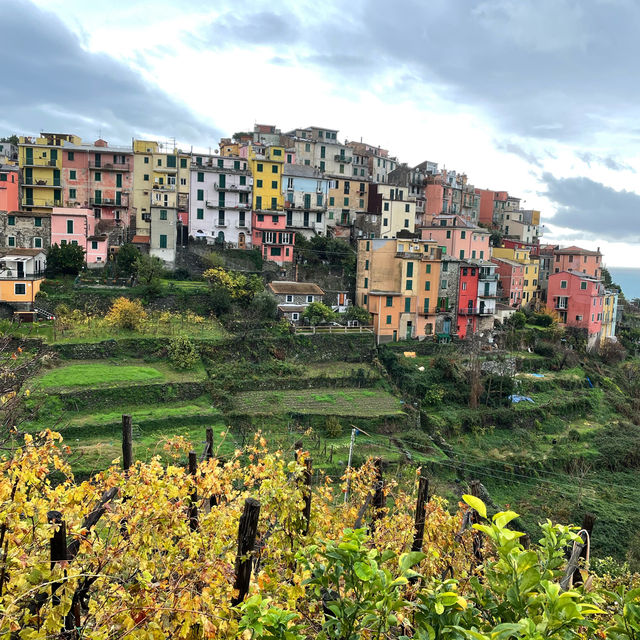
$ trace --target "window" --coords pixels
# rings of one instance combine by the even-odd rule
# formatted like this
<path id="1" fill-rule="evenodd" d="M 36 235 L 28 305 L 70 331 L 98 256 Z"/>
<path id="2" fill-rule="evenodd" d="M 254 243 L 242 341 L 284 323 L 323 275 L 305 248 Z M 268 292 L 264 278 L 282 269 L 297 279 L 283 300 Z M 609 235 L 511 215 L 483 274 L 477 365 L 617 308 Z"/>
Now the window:
<path id="1" fill-rule="evenodd" d="M 451 230 L 447 230 L 446 235 L 447 239 L 450 239 L 451 237 Z"/>
<path id="2" fill-rule="evenodd" d="M 330 197 L 329 200 L 329 206 L 334 206 L 335 202 L 335 198 L 334 197 Z"/>
<path id="3" fill-rule="evenodd" d="M 263 180 L 259 179 L 258 179 L 256 183 L 257 188 L 262 188 L 263 186 Z"/>
<path id="4" fill-rule="evenodd" d="M 339 167 L 339 173 L 344 174 L 344 164 L 340 164 Z"/>
<path id="5" fill-rule="evenodd" d="M 391 315 L 387 315 L 386 318 L 386 324 L 389 325 L 392 323 L 392 317 Z"/>
<path id="6" fill-rule="evenodd" d="M 69 198 L 73 200 L 75 200 L 77 196 L 76 194 L 76 190 L 75 188 L 71 188 L 70 190 L 69 188 Z"/>
<path id="7" fill-rule="evenodd" d="M 312 295 L 307 295 L 306 300 L 307 303 L 312 303 L 314 300 L 314 296 Z"/>
<path id="8" fill-rule="evenodd" d="M 424 312 L 427 313 L 429 312 L 429 308 L 430 300 L 429 298 L 425 298 L 424 301 Z M 430 333 L 429 331 L 428 333 Z"/>
<path id="9" fill-rule="evenodd" d="M 325 171 L 326 164 L 325 166 L 325 161 L 320 161 L 319 165 L 320 171 L 324 171 L 323 172 Z"/>
<path id="10" fill-rule="evenodd" d="M 167 210 L 160 210 L 159 215 L 159 219 L 163 221 L 169 220 L 168 219 Z"/>
<path id="11" fill-rule="evenodd" d="M 442 280 L 441 283 L 441 288 L 443 289 L 447 289 L 448 284 L 447 280 Z"/>
<path id="12" fill-rule="evenodd" d="M 287 157 L 287 163 L 291 164 L 292 162 L 292 154 L 287 154 L 286 159 Z"/>
<path id="13" fill-rule="evenodd" d="M 560 284 L 560 288 L 563 289 L 567 289 L 567 282 L 566 280 L 562 280 Z"/>
<path id="14" fill-rule="evenodd" d="M 317 195 L 316 200 L 316 206 L 322 206 L 323 202 L 323 196 L 320 192 L 319 194 L 315 194 Z"/>
<path id="15" fill-rule="evenodd" d="M 77 179 L 77 175 L 76 170 L 70 170 L 69 175 L 69 179 L 71 180 L 75 180 Z"/>
<path id="16" fill-rule="evenodd" d="M 389 211 L 389 202 L 384 202 L 383 209 L 385 211 Z"/>
<path id="17" fill-rule="evenodd" d="M 464 252 L 464 250 L 460 250 L 460 259 L 464 259 L 465 250 Z"/>
<path id="18" fill-rule="evenodd" d="M 225 226 L 226 222 L 225 221 L 225 211 L 223 210 L 219 210 L 218 215 L 218 226 Z"/>
<path id="19" fill-rule="evenodd" d="M 465 239 L 466 237 L 466 231 L 461 231 L 461 239 Z"/>
<path id="20" fill-rule="evenodd" d="M 281 256 L 281 248 L 279 247 L 272 247 L 270 252 L 271 256 Z"/>
<path id="21" fill-rule="evenodd" d="M 42 225 L 42 218 L 40 217 L 35 217 L 34 220 L 34 226 L 37 227 L 41 227 Z"/>
<path id="22" fill-rule="evenodd" d="M 264 214 L 257 214 L 257 221 L 260 222 L 264 222 Z"/>
<path id="23" fill-rule="evenodd" d="M 204 182 L 204 172 L 198 172 L 197 175 L 197 182 Z"/>
<path id="24" fill-rule="evenodd" d="M 7 241 L 8 246 L 11 247 L 15 247 L 16 243 L 16 240 L 14 236 L 8 236 Z"/>
<path id="25" fill-rule="evenodd" d="M 275 180 L 271 182 L 271 185 L 272 189 L 277 189 L 278 187 L 278 182 Z"/>
<path id="26" fill-rule="evenodd" d="M 425 284 L 425 289 L 426 291 L 430 291 L 430 281 L 426 281 Z"/>
<path id="27" fill-rule="evenodd" d="M 310 152 L 311 148 L 311 147 L 310 143 L 305 143 L 305 152 Z"/>
<path id="28" fill-rule="evenodd" d="M 410 220 L 406 219 L 404 221 L 404 227 L 407 228 L 409 227 L 409 221 Z"/>
<path id="29" fill-rule="evenodd" d="M 144 157 L 144 162 L 145 164 L 149 164 L 149 157 Z"/>
<path id="30" fill-rule="evenodd" d="M 95 172 L 94 176 L 94 180 L 97 182 L 101 182 L 101 172 Z"/>
<path id="31" fill-rule="evenodd" d="M 583 316 L 581 315 L 576 315 L 576 321 L 581 321 L 583 320 Z"/>
<path id="32" fill-rule="evenodd" d="M 405 299 L 404 310 L 405 313 L 409 313 L 411 310 L 411 299 L 410 297 L 406 297 Z"/>
<path id="33" fill-rule="evenodd" d="M 70 161 L 74 161 L 74 152 L 70 151 L 67 154 L 69 162 Z"/>
<path id="34" fill-rule="evenodd" d="M 412 281 L 411 279 L 407 279 L 405 289 L 408 290 L 412 290 Z"/>
<path id="35" fill-rule="evenodd" d="M 144 174 L 143 176 L 143 180 L 145 181 L 149 181 L 150 177 L 149 179 L 149 174 Z"/>
<path id="36" fill-rule="evenodd" d="M 25 295 L 26 293 L 26 284 L 24 283 L 15 283 L 14 286 L 14 294 L 17 295 Z"/>
<path id="37" fill-rule="evenodd" d="M 91 244 L 91 249 L 93 250 L 97 250 L 98 248 L 98 242 L 96 241 L 92 241 Z"/>
<path id="38" fill-rule="evenodd" d="M 256 171 L 259 172 L 263 172 L 263 164 L 261 163 L 257 163 L 256 167 Z"/>
<path id="39" fill-rule="evenodd" d="M 159 157 L 157 160 L 157 166 L 162 166 L 162 161 Z"/>
<path id="40" fill-rule="evenodd" d="M 292 314 L 292 320 L 294 321 L 298 321 L 299 319 L 299 313 L 295 312 L 293 313 Z"/>
<path id="41" fill-rule="evenodd" d="M 15 225 L 15 216 L 13 215 L 9 215 L 8 218 L 8 225 L 13 226 Z"/>
<path id="42" fill-rule="evenodd" d="M 42 248 L 42 238 L 40 237 L 34 237 L 34 248 Z"/>
<path id="43" fill-rule="evenodd" d="M 408 262 L 407 265 L 406 269 L 406 273 L 407 277 L 412 277 L 413 275 L 413 271 L 414 263 L 412 262 Z"/>
<path id="44" fill-rule="evenodd" d="M 159 237 L 159 246 L 162 250 L 167 248 L 167 235 L 163 234 L 162 233 Z"/>
<path id="45" fill-rule="evenodd" d="M 181 158 L 180 161 L 180 168 L 187 168 L 187 159 L 185 158 Z"/>
<path id="46" fill-rule="evenodd" d="M 200 208 L 198 208 L 197 211 L 197 219 L 200 220 L 204 219 L 204 209 Z"/>
<path id="47" fill-rule="evenodd" d="M 67 233 L 69 234 L 73 234 L 74 230 L 74 221 L 72 220 L 67 220 Z"/>
<path id="48" fill-rule="evenodd" d="M 367 303 L 368 297 L 369 296 L 365 295 L 363 297 L 363 304 L 366 305 Z"/>
<path id="49" fill-rule="evenodd" d="M 467 282 L 463 282 L 462 285 L 462 290 L 465 291 L 467 290 Z"/>
<path id="50" fill-rule="evenodd" d="M 584 282 L 584 281 L 580 283 L 580 286 L 581 290 L 586 290 L 587 288 L 587 282 Z"/>
<path id="51" fill-rule="evenodd" d="M 286 302 L 288 303 L 292 303 L 293 301 L 293 295 L 286 295 Z"/>
<path id="52" fill-rule="evenodd" d="M 272 197 L 271 202 L 271 209 L 276 210 L 278 205 L 277 202 L 277 197 Z M 277 223 L 277 220 L 276 221 Z"/>
<path id="53" fill-rule="evenodd" d="M 383 218 L 383 220 L 382 224 L 384 227 L 388 226 L 388 218 Z"/>
<path id="54" fill-rule="evenodd" d="M 346 197 L 344 199 L 344 206 L 349 206 L 349 199 L 350 198 Z"/>
<path id="55" fill-rule="evenodd" d="M 197 200 L 199 201 L 203 201 L 204 199 L 204 190 L 202 189 L 198 189 L 197 192 Z"/>
<path id="56" fill-rule="evenodd" d="M 393 305 L 393 297 L 391 296 L 386 296 L 386 306 L 388 307 L 392 307 Z"/>
<path id="57" fill-rule="evenodd" d="M 364 280 L 364 288 L 368 288 L 368 277 L 365 277 Z"/>
<path id="58" fill-rule="evenodd" d="M 272 173 L 278 174 L 278 165 L 274 165 L 276 164 L 272 165 Z"/>
<path id="59" fill-rule="evenodd" d="M 405 212 L 410 212 L 410 206 L 411 205 L 407 204 L 405 206 Z"/>

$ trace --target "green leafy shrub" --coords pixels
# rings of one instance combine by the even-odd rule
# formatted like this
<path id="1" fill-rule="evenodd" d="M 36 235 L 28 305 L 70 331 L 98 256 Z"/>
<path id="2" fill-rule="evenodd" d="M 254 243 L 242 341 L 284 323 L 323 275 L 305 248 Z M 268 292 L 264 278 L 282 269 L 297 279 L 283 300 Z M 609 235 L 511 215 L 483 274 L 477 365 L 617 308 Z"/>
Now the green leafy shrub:
<path id="1" fill-rule="evenodd" d="M 342 425 L 336 416 L 330 416 L 326 419 L 325 426 L 325 430 L 327 437 L 332 438 L 337 438 L 341 436 L 343 432 L 343 427 Z"/>
<path id="2" fill-rule="evenodd" d="M 170 361 L 175 368 L 184 370 L 192 368 L 198 361 L 199 356 L 195 346 L 187 336 L 178 336 L 171 339 L 168 348 L 168 353 Z"/>

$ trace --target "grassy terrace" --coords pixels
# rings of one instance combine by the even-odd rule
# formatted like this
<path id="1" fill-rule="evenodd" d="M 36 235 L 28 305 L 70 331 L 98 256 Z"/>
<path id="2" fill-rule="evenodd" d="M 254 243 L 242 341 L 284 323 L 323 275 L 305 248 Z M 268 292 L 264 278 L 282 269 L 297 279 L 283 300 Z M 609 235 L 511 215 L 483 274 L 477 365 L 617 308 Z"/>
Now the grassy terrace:
<path id="1" fill-rule="evenodd" d="M 287 413 L 330 415 L 340 416 L 375 417 L 402 415 L 402 401 L 385 391 L 360 389 L 317 389 L 306 390 L 264 391 L 248 392 L 237 394 L 234 399 L 234 407 L 232 413 L 250 415 L 279 415 Z"/>

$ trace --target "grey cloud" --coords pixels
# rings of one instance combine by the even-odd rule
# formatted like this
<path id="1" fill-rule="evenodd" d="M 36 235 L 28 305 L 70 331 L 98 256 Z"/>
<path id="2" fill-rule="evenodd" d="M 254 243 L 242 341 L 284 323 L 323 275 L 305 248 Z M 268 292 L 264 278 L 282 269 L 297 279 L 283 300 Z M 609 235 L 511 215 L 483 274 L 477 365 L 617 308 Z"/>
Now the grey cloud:
<path id="1" fill-rule="evenodd" d="M 576 156 L 591 168 L 591 163 L 602 165 L 614 171 L 620 171 L 627 170 L 635 173 L 636 171 L 628 164 L 617 160 L 611 156 L 600 156 L 591 152 L 577 152 Z"/>
<path id="2" fill-rule="evenodd" d="M 529 164 L 542 168 L 542 163 L 538 157 L 534 154 L 525 150 L 525 149 L 518 144 L 506 142 L 508 143 L 497 143 L 497 147 L 498 149 L 517 156 L 529 163 Z"/>
<path id="3" fill-rule="evenodd" d="M 552 225 L 592 233 L 598 238 L 627 242 L 640 242 L 640 228 L 638 224 L 640 217 L 640 195 L 627 191 L 617 191 L 612 188 L 584 177 L 558 178 L 549 173 L 544 173 L 542 179 L 547 191 L 543 195 L 556 205 L 557 212 L 551 221 Z"/>
<path id="4" fill-rule="evenodd" d="M 216 21 L 210 28 L 229 42 L 259 43 L 265 37 L 259 23 L 274 24 L 276 29 L 266 37 L 283 49 L 297 50 L 302 64 L 307 62 L 352 79 L 354 65 L 367 71 L 359 79 L 360 88 L 371 87 L 378 73 L 393 74 L 399 66 L 410 67 L 423 83 L 436 89 L 438 94 L 458 104 L 472 105 L 490 115 L 503 129 L 522 136 L 558 140 L 587 140 L 597 131 L 625 132 L 637 122 L 640 85 L 631 81 L 630 61 L 640 59 L 640 2 L 604 0 L 470 0 L 467 4 L 445 0 L 396 0 L 362 0 L 349 6 L 349 15 L 338 21 L 334 4 L 327 4 L 326 18 L 319 13 L 297 16 L 294 3 L 278 4 L 278 14 L 260 4 L 257 10 L 246 4 L 231 18 Z M 609 122 L 610 113 L 617 113 L 616 124 Z M 237 31 L 227 27 L 230 23 L 238 26 Z"/>
<path id="5" fill-rule="evenodd" d="M 160 137 L 174 137 L 185 140 L 204 139 L 218 140 L 219 132 L 199 119 L 186 107 L 152 85 L 128 66 L 104 54 L 91 53 L 83 49 L 77 36 L 57 17 L 24 0 L 13 0 L 10 10 L 5 8 L 2 19 L 4 76 L 0 88 L 0 102 L 3 106 L 1 117 L 8 132 L 34 133 L 43 130 L 56 130 L 77 134 L 90 140 L 96 138 L 100 128 L 103 136 L 113 142 L 127 142 L 135 135 L 152 133 Z"/>

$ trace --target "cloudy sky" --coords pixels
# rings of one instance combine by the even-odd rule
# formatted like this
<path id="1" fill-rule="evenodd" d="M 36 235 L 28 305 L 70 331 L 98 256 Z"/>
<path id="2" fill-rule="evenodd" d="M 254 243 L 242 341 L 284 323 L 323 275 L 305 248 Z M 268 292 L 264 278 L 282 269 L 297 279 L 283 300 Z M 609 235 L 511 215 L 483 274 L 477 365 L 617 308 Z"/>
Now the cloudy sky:
<path id="1" fill-rule="evenodd" d="M 128 143 L 132 137 L 177 138 L 183 147 L 216 148 L 219 137 L 250 128 L 257 122 L 275 124 L 284 130 L 313 124 L 339 129 L 341 139 L 361 139 L 381 146 L 411 165 L 428 159 L 465 173 L 477 187 L 507 190 L 543 212 L 545 240 L 602 249 L 608 266 L 640 266 L 640 152 L 640 88 L 634 68 L 640 57 L 640 2 L 629 0 L 355 0 L 349 1 L 253 0 L 0 0 L 4 72 L 0 81 L 0 134 L 32 134 L 42 130 L 73 132 L 90 141 L 101 135 L 113 143 Z"/>

